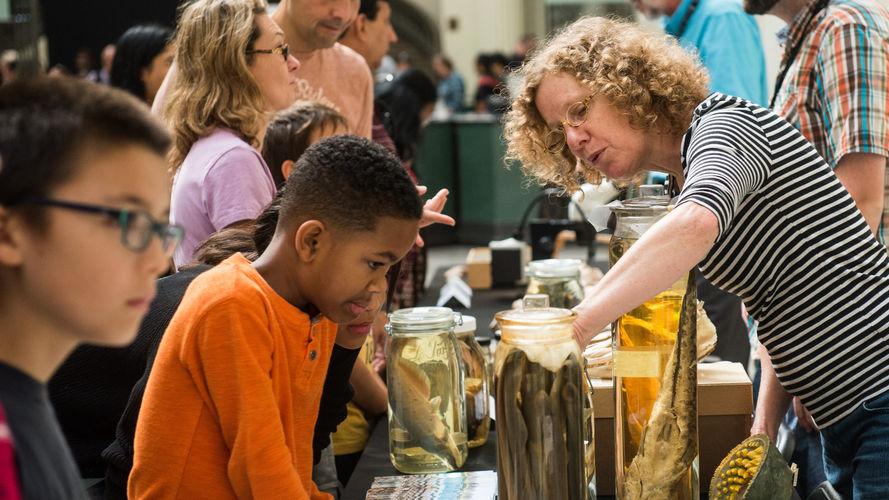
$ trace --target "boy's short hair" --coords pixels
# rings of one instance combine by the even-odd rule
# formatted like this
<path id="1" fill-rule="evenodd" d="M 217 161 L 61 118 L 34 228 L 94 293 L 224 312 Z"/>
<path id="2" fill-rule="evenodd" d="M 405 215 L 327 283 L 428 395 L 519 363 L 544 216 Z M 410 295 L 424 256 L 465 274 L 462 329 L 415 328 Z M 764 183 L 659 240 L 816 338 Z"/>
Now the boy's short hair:
<path id="1" fill-rule="evenodd" d="M 420 220 L 423 207 L 415 186 L 398 159 L 383 147 L 364 138 L 352 135 L 329 137 L 308 148 L 296 165 L 288 179 L 282 196 L 280 222 L 284 223 L 303 222 L 316 219 L 338 228 L 353 231 L 374 231 L 378 218 L 386 216 L 402 219 Z"/>
<path id="2" fill-rule="evenodd" d="M 160 122 L 151 116 L 146 105 L 124 91 L 79 80 L 67 78 L 53 79 L 43 77 L 34 79 L 20 79 L 0 88 L 0 206 L 12 206 L 26 198 L 44 196 L 54 188 L 70 179 L 78 167 L 76 156 L 85 145 L 143 145 L 163 158 L 170 144 L 169 136 Z"/>
<path id="3" fill-rule="evenodd" d="M 276 187 L 280 189 L 286 180 L 281 171 L 281 165 L 288 160 L 296 162 L 309 146 L 312 133 L 317 130 L 322 130 L 328 127 L 335 128 L 348 128 L 345 118 L 333 107 L 317 101 L 298 101 L 290 107 L 276 114 L 268 125 L 263 141 L 262 154 L 263 158 L 270 170 Z"/>

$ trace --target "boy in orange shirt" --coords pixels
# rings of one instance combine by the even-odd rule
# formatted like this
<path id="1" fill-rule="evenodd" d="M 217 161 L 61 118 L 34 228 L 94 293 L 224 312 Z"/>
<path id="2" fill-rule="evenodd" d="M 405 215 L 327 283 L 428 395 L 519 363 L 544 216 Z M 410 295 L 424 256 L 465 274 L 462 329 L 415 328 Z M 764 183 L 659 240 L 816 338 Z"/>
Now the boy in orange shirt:
<path id="1" fill-rule="evenodd" d="M 252 264 L 239 253 L 199 277 L 191 284 L 161 343 L 146 392 L 136 431 L 134 464 L 129 483 L 130 498 L 262 498 L 313 499 L 330 498 L 312 483 L 312 435 L 328 361 L 335 340 L 341 346 L 358 349 L 368 331 L 344 328 L 337 337 L 336 323 L 348 323 L 377 304 L 386 290 L 386 271 L 408 251 L 417 236 L 423 206 L 414 186 L 396 158 L 368 140 L 352 136 L 336 136 L 310 147 L 298 162 L 285 187 L 276 232 L 267 250 Z"/>

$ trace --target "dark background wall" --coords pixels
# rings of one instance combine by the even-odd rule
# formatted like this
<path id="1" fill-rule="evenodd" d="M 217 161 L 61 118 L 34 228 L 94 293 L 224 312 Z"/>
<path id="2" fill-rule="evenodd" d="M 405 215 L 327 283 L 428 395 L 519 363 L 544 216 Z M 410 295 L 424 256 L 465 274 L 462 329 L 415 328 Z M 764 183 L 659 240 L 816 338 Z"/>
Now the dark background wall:
<path id="1" fill-rule="evenodd" d="M 49 43 L 48 49 L 49 53 L 50 66 L 60 62 L 72 70 L 75 52 L 83 46 L 91 50 L 95 65 L 98 65 L 99 53 L 106 44 L 115 42 L 124 31 L 133 25 L 148 22 L 155 22 L 172 28 L 175 22 L 176 10 L 180 0 L 40 0 L 40 5 L 44 31 Z"/>

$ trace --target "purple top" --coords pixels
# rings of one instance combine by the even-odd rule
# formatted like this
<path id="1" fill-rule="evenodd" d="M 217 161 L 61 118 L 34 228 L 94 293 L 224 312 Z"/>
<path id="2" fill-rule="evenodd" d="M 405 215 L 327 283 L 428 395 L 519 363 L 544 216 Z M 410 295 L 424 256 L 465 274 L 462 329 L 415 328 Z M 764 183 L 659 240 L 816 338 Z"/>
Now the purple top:
<path id="1" fill-rule="evenodd" d="M 259 153 L 231 130 L 218 128 L 206 136 L 195 142 L 176 174 L 173 183 L 171 206 L 171 222 L 185 227 L 185 237 L 174 253 L 174 262 L 177 268 L 192 261 L 194 250 L 212 234 L 236 222 L 257 217 L 273 199 L 276 191 L 269 169 Z"/>

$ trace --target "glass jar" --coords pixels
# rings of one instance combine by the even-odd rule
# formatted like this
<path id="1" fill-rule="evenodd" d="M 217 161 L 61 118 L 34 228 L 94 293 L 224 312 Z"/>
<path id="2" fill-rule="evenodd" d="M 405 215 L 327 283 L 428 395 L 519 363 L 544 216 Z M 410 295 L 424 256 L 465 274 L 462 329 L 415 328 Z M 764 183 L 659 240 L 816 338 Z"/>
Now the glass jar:
<path id="1" fill-rule="evenodd" d="M 544 259 L 530 262 L 526 272 L 529 280 L 526 294 L 543 294 L 549 296 L 549 303 L 551 307 L 571 309 L 582 301 L 584 294 L 580 281 L 580 272 L 582 261 L 574 259 Z"/>
<path id="2" fill-rule="evenodd" d="M 688 280 L 684 277 L 667 290 L 622 316 L 612 324 L 613 372 L 616 416 L 615 421 L 615 439 L 616 493 L 618 498 L 631 498 L 626 490 L 627 472 L 639 450 L 643 434 L 648 424 L 662 385 L 662 377 L 676 345 L 680 314 Z M 637 240 L 656 222 L 667 215 L 669 199 L 665 196 L 631 199 L 612 209 L 616 216 L 616 226 L 609 245 L 609 259 L 612 267 Z M 681 499 L 697 499 L 699 488 L 697 465 L 699 459 L 695 456 L 681 480 L 674 485 L 670 498 Z M 697 413 L 688 417 L 697 424 Z M 695 433 L 693 447 L 697 450 L 697 438 Z"/>
<path id="3" fill-rule="evenodd" d="M 586 390 L 581 354 L 573 335 L 572 324 L 577 314 L 567 309 L 543 307 L 530 307 L 527 296 L 524 309 L 500 312 L 495 316 L 502 334 L 495 355 L 496 418 L 497 422 L 499 500 L 532 499 L 586 499 L 589 493 L 589 468 L 585 451 L 592 443 L 584 443 L 592 437 L 584 428 Z"/>
<path id="4" fill-rule="evenodd" d="M 455 327 L 455 334 L 460 345 L 464 380 L 464 404 L 467 422 L 466 429 L 468 437 L 468 448 L 475 448 L 484 444 L 487 440 L 490 424 L 490 411 L 488 401 L 489 394 L 488 375 L 489 370 L 484 352 L 475 337 L 476 327 L 476 319 L 471 316 L 463 315 L 462 324 Z"/>
<path id="5" fill-rule="evenodd" d="M 387 326 L 387 380 L 389 401 L 388 414 L 390 457 L 392 463 L 401 473 L 418 474 L 449 472 L 457 469 L 463 465 L 468 454 L 461 349 L 454 334 L 454 326 L 461 323 L 461 316 L 446 307 L 419 307 L 399 310 L 390 314 Z"/>

